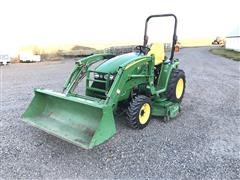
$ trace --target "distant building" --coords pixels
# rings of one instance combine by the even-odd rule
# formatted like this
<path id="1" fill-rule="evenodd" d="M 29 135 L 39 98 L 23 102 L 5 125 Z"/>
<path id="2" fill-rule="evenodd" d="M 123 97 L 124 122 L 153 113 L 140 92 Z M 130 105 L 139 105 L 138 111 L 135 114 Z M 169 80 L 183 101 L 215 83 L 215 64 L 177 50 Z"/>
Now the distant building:
<path id="1" fill-rule="evenodd" d="M 240 25 L 238 26 L 234 29 L 233 30 L 227 38 L 226 36 L 226 41 L 225 48 L 228 49 L 234 50 L 240 52 Z"/>

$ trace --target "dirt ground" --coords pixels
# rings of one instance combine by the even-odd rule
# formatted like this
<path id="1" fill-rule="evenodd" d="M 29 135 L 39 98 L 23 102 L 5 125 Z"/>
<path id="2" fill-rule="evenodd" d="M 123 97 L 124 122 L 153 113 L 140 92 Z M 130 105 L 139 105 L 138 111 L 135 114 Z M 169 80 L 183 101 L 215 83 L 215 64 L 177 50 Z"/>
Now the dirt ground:
<path id="1" fill-rule="evenodd" d="M 1 66 L 2 86 L 1 92 L 0 133 L 0 179 L 14 179 L 18 178 L 27 179 L 60 179 L 64 178 L 77 179 L 110 179 L 114 178 L 121 179 L 210 179 L 240 179 L 240 63 L 221 57 L 210 54 L 207 47 L 182 49 L 176 55 L 181 61 L 180 68 L 185 70 L 187 84 L 185 96 L 182 105 L 182 112 L 180 116 L 168 122 L 164 122 L 157 118 L 153 118 L 147 128 L 140 130 L 133 130 L 126 125 L 124 117 L 116 118 L 117 134 L 107 142 L 91 150 L 85 150 L 28 125 L 21 121 L 20 117 L 30 102 L 33 96 L 33 88 L 40 87 L 61 91 L 64 83 L 74 65 L 74 60 L 28 64 L 11 64 L 5 67 Z"/>

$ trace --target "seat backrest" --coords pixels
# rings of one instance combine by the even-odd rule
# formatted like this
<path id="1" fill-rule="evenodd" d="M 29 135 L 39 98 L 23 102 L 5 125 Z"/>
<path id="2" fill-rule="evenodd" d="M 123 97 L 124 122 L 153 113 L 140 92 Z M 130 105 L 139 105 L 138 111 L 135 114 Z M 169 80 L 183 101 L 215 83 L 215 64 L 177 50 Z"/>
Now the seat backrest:
<path id="1" fill-rule="evenodd" d="M 164 48 L 164 44 L 162 43 L 153 43 L 151 47 L 149 53 L 148 51 L 148 55 L 154 55 L 155 59 L 155 65 L 161 64 L 163 62 L 165 55 Z"/>

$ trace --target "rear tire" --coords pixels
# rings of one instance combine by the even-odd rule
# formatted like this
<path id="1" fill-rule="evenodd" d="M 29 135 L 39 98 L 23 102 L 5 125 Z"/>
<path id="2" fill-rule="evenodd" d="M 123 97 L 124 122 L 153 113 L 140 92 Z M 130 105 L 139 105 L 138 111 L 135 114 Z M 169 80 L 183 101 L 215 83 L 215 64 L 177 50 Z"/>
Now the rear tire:
<path id="1" fill-rule="evenodd" d="M 127 122 L 129 126 L 135 129 L 141 129 L 145 128 L 148 124 L 150 120 L 151 114 L 151 101 L 149 97 L 142 95 L 138 95 L 131 101 L 128 107 L 127 116 Z"/>
<path id="2" fill-rule="evenodd" d="M 182 99 L 184 95 L 185 89 L 185 74 L 183 70 L 179 69 L 173 69 L 170 76 L 168 84 L 167 94 L 167 98 L 171 101 L 176 102 L 181 102 Z"/>

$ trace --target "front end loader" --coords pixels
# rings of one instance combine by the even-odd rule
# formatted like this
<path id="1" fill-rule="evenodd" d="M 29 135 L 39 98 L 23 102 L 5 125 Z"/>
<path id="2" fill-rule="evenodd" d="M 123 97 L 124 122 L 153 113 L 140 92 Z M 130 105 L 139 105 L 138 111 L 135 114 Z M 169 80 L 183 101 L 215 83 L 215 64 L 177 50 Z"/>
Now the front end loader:
<path id="1" fill-rule="evenodd" d="M 174 58 L 174 50 L 177 39 L 176 33 L 177 25 L 177 17 L 173 14 L 164 14 L 160 15 L 151 15 L 146 19 L 143 45 L 137 46 L 133 52 L 117 56 L 110 54 L 96 54 L 76 61 L 75 66 L 65 84 L 61 93 L 45 89 L 35 89 L 35 95 L 31 103 L 22 116 L 22 120 L 46 132 L 86 149 L 90 149 L 102 143 L 112 137 L 116 132 L 114 115 L 120 110 L 126 112 L 127 120 L 129 126 L 135 129 L 142 129 L 148 125 L 151 115 L 168 119 L 176 117 L 180 110 L 180 106 L 185 90 L 185 75 L 184 71 L 178 68 L 179 60 Z M 168 16 L 175 20 L 171 51 L 170 57 L 166 57 L 164 51 L 164 45 L 160 43 L 156 43 L 149 47 L 147 32 L 149 19 Z M 75 91 L 77 86 L 84 81 L 86 86 L 83 96 Z M 95 63 L 99 63 L 96 68 L 91 68 Z"/>

